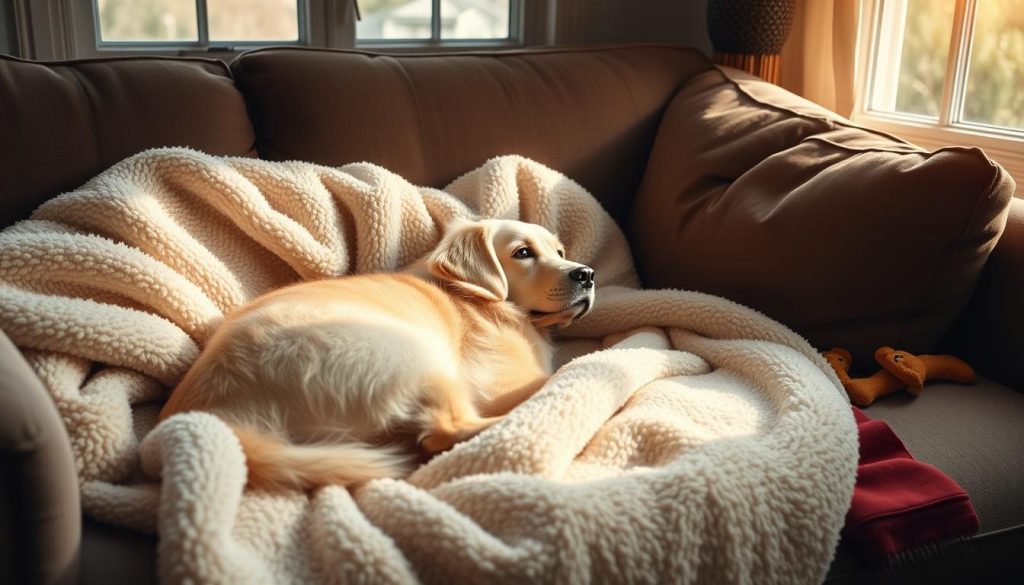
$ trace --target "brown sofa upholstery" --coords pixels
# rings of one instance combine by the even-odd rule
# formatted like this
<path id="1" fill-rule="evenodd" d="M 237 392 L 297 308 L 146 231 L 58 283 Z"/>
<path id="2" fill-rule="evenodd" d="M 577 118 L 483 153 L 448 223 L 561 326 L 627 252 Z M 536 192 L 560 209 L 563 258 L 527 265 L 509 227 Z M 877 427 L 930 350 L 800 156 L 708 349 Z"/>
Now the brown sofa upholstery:
<path id="1" fill-rule="evenodd" d="M 379 163 L 421 184 L 438 187 L 496 154 L 524 154 L 569 175 L 591 190 L 626 230 L 647 285 L 683 286 L 731 296 L 789 324 L 819 346 L 849 344 L 861 350 L 884 344 L 910 343 L 914 351 L 954 351 L 972 361 L 984 376 L 973 388 L 931 384 L 919 399 L 895 395 L 869 408 L 869 414 L 889 421 L 914 454 L 946 471 L 970 493 L 981 520 L 981 535 L 947 550 L 925 551 L 896 568 L 871 566 L 841 545 L 829 579 L 844 583 L 918 579 L 954 582 L 1021 573 L 1024 562 L 1012 549 L 1024 543 L 1024 488 L 1019 480 L 1024 453 L 1024 311 L 1017 301 L 1024 289 L 1024 202 L 1011 200 L 1012 180 L 978 150 L 952 148 L 935 154 L 855 125 L 766 83 L 714 67 L 697 51 L 660 45 L 458 54 L 389 56 L 349 51 L 273 49 L 250 52 L 228 66 L 213 60 L 139 58 L 43 64 L 0 57 L 0 228 L 25 217 L 38 203 L 84 181 L 124 156 L 155 146 L 189 146 L 215 154 L 303 160 L 335 165 L 363 160 Z M 0 354 L 0 582 L 153 582 L 155 539 L 80 519 L 73 459 L 53 405 L 17 351 L 3 338 Z"/>

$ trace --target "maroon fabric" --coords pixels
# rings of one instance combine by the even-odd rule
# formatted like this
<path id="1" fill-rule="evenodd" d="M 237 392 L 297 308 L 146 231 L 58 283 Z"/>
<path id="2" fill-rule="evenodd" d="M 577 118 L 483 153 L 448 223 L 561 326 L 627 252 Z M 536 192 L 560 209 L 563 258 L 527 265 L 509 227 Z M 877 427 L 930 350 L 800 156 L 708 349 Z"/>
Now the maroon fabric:
<path id="1" fill-rule="evenodd" d="M 969 497 L 957 483 L 932 465 L 915 460 L 885 422 L 871 419 L 859 409 L 854 407 L 860 442 L 860 457 L 854 493 L 842 537 L 866 556 L 875 557 L 896 555 L 910 550 L 975 534 L 979 527 L 979 521 Z"/>

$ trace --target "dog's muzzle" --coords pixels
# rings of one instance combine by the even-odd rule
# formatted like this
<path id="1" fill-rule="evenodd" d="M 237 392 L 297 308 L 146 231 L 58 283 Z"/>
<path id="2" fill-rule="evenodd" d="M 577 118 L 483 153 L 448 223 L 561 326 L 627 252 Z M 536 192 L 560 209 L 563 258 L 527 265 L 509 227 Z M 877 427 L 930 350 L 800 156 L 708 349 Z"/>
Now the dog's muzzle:
<path id="1" fill-rule="evenodd" d="M 568 277 L 579 288 L 577 293 L 578 299 L 571 304 L 570 308 L 578 309 L 573 319 L 578 319 L 585 315 L 592 309 L 594 297 L 595 275 L 595 271 L 591 268 L 587 266 L 580 266 L 569 272 Z"/>

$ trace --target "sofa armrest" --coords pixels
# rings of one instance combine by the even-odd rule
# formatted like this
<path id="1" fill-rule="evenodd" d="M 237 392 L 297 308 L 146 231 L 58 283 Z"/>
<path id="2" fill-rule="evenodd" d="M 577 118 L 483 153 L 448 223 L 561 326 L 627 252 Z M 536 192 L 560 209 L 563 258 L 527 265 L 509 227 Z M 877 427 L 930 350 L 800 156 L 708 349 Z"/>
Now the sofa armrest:
<path id="1" fill-rule="evenodd" d="M 78 579 L 78 560 L 81 530 L 81 514 L 76 470 L 69 439 L 52 399 L 21 354 L 6 335 L 0 332 L 0 583 L 76 583 Z"/>
<path id="2" fill-rule="evenodd" d="M 1024 199 L 1015 198 L 1011 201 L 1009 214 L 1005 230 L 987 261 L 971 300 L 943 344 L 943 350 L 962 357 L 983 374 L 1003 384 L 1020 391 L 1024 391 L 1024 299 Z"/>

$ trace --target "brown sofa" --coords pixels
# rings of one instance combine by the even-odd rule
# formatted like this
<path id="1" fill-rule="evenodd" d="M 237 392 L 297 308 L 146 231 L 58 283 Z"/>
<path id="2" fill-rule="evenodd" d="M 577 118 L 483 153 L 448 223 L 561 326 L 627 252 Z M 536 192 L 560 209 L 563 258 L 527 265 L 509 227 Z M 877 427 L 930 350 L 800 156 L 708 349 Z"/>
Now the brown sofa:
<path id="1" fill-rule="evenodd" d="M 1024 519 L 1024 324 L 1024 202 L 1012 198 L 1013 180 L 978 149 L 949 148 L 932 153 L 850 123 L 798 97 L 739 72 L 714 68 L 698 51 L 662 45 L 455 54 L 390 56 L 348 51 L 269 49 L 244 54 L 228 66 L 217 60 L 146 58 L 40 63 L 0 57 L 0 227 L 24 218 L 42 201 L 76 186 L 126 156 L 154 146 L 190 146 L 213 154 L 303 160 L 332 165 L 368 160 L 397 171 L 415 183 L 439 187 L 495 154 L 520 153 L 565 173 L 589 189 L 625 229 L 646 286 L 698 289 L 744 302 L 791 326 L 820 348 L 847 346 L 864 373 L 873 348 L 890 344 L 915 352 L 951 351 L 971 362 L 982 375 L 973 387 L 931 383 L 921 396 L 893 395 L 867 409 L 868 415 L 888 421 L 916 457 L 940 467 L 972 496 L 982 527 L 977 537 L 915 553 L 893 565 L 871 564 L 841 544 L 828 582 L 993 582 L 1021 578 Z M 0 582 L 131 583 L 155 580 L 156 539 L 81 519 L 72 450 L 50 397 L 8 338 L 0 335 Z"/>

